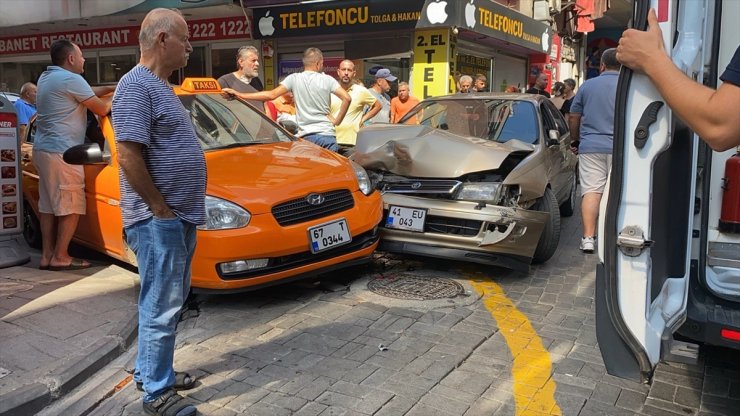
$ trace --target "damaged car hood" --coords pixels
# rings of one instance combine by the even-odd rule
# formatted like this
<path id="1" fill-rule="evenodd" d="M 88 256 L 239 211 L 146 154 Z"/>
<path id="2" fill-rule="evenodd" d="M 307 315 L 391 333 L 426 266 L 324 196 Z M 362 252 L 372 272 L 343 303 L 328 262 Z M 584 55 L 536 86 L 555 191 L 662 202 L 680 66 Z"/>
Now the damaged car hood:
<path id="1" fill-rule="evenodd" d="M 355 152 L 351 158 L 366 169 L 388 171 L 402 176 L 432 178 L 456 178 L 469 173 L 497 169 L 511 152 L 533 152 L 536 146 L 516 140 L 510 140 L 504 144 L 473 137 L 456 135 L 443 130 L 420 125 L 372 125 L 359 130 Z"/>

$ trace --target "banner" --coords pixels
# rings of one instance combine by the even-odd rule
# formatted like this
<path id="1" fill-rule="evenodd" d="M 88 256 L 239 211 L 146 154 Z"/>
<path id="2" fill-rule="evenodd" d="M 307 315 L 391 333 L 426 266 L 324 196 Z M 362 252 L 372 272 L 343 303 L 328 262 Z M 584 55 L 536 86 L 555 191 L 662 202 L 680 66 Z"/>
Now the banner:
<path id="1" fill-rule="evenodd" d="M 8 112 L 0 112 L 0 208 L 1 212 L 0 235 L 19 234 L 22 230 L 23 223 L 21 213 L 22 206 L 20 201 L 21 195 L 19 163 L 19 142 L 17 136 L 17 118 L 14 109 L 10 108 Z"/>
<path id="2" fill-rule="evenodd" d="M 126 26 L 124 27 L 104 28 L 87 30 L 60 32 L 0 38 L 0 55 L 10 55 L 32 53 L 48 53 L 51 45 L 56 39 L 65 38 L 77 44 L 83 50 L 138 46 L 138 36 L 140 26 Z M 190 35 L 190 42 L 218 40 L 227 39 L 250 40 L 249 26 L 243 16 L 228 17 L 187 21 Z"/>

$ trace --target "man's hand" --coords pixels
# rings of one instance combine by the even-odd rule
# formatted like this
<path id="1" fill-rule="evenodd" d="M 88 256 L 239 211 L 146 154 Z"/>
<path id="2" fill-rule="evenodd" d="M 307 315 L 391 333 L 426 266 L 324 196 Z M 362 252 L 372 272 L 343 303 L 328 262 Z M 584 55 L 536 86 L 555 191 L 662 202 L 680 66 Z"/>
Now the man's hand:
<path id="1" fill-rule="evenodd" d="M 237 95 L 237 92 L 234 90 L 230 88 L 222 88 L 222 92 L 226 99 L 227 98 L 232 98 Z"/>
<path id="2" fill-rule="evenodd" d="M 152 211 L 153 215 L 157 218 L 167 219 L 176 217 L 176 215 L 165 203 L 163 206 L 157 207 L 151 206 L 150 208 Z"/>
<path id="3" fill-rule="evenodd" d="M 657 16 L 654 9 L 651 8 L 648 15 L 648 27 L 646 31 L 642 31 L 634 29 L 629 29 L 624 32 L 619 42 L 616 55 L 618 60 L 624 65 L 636 71 L 644 73 L 648 73 L 648 65 L 654 63 L 658 57 L 667 57 L 663 42 L 662 32 L 658 24 Z"/>

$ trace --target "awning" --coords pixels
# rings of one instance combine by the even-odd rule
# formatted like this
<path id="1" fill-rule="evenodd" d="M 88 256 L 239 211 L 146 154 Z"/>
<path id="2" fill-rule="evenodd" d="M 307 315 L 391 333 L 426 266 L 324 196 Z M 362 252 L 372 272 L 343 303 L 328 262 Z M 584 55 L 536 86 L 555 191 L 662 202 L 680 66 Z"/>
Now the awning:
<path id="1" fill-rule="evenodd" d="M 454 1 L 426 0 L 418 22 L 416 28 L 455 27 L 469 30 L 487 36 L 503 40 L 539 53 L 549 53 L 552 43 L 552 30 L 550 26 L 490 0 Z"/>

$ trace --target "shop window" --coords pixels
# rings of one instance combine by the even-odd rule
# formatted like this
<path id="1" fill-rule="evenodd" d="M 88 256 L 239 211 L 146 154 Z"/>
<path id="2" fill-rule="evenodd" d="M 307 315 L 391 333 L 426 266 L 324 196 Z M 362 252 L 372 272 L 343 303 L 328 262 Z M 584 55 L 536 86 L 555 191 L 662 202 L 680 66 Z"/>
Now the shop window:
<path id="1" fill-rule="evenodd" d="M 130 71 L 137 63 L 135 55 L 120 55 L 118 56 L 100 56 L 100 64 L 99 66 L 100 70 L 99 83 L 110 83 L 119 81 L 123 75 Z"/>
<path id="2" fill-rule="evenodd" d="M 220 78 L 220 77 L 236 70 L 236 55 L 239 48 L 235 48 L 231 49 L 211 50 L 212 72 L 214 78 Z"/>
<path id="3" fill-rule="evenodd" d="M 32 82 L 37 83 L 39 77 L 46 69 L 51 64 L 47 58 L 36 62 L 29 62 L 25 63 L 9 62 L 0 64 L 0 80 L 3 80 L 0 84 L 0 90 L 11 92 L 18 94 L 22 85 L 26 82 Z"/>
<path id="4" fill-rule="evenodd" d="M 392 74 L 399 79 L 395 82 L 390 83 L 391 87 L 391 91 L 389 91 L 389 95 L 393 97 L 397 96 L 398 82 L 402 81 L 409 82 L 410 80 L 410 58 L 390 59 L 375 59 L 371 58 L 364 60 L 364 67 L 361 74 L 359 68 L 357 68 L 357 77 L 363 80 L 364 85 L 369 88 L 375 81 L 374 76 L 369 74 L 369 70 L 376 66 L 380 66 L 389 69 Z"/>
<path id="5" fill-rule="evenodd" d="M 205 57 L 206 47 L 194 47 L 192 52 L 190 53 L 187 66 L 173 73 L 169 78 L 169 82 L 179 86 L 186 77 L 203 77 L 207 76 L 206 69 L 206 62 Z"/>

